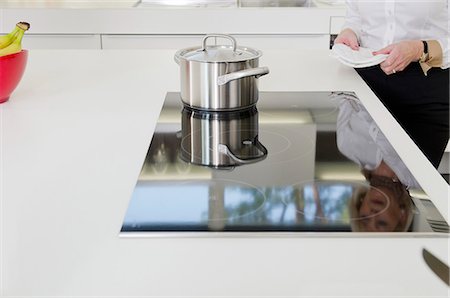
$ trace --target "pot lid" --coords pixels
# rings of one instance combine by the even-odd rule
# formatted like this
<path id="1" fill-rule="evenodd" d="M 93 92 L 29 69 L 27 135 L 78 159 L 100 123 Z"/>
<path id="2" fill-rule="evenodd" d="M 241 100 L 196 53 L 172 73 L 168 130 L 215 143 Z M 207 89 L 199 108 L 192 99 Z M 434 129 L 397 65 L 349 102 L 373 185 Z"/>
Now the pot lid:
<path id="1" fill-rule="evenodd" d="M 249 60 L 253 59 L 258 58 L 262 55 L 261 51 L 245 47 L 236 47 L 236 41 L 233 37 L 229 35 L 219 34 L 211 34 L 204 37 L 202 47 L 196 47 L 180 50 L 176 55 L 189 61 L 206 62 L 237 62 Z M 207 39 L 213 37 L 218 37 L 225 38 L 231 41 L 233 45 L 211 45 L 207 46 L 206 43 Z"/>

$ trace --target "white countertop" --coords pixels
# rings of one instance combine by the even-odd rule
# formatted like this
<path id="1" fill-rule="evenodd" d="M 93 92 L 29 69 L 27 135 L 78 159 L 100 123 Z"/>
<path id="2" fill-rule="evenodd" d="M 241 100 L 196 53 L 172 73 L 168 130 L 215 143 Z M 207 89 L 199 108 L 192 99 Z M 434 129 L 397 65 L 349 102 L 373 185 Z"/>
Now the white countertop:
<path id="1" fill-rule="evenodd" d="M 50 8 L 69 9 L 76 8 L 87 9 L 110 8 L 127 8 L 135 6 L 138 2 L 138 0 L 117 0 L 113 1 L 109 0 L 92 0 L 88 1 L 82 0 L 2 0 L 0 4 L 0 8 Z"/>
<path id="2" fill-rule="evenodd" d="M 173 8 L 174 6 L 179 7 L 183 7 L 183 5 L 167 5 L 161 4 L 162 3 L 171 1 L 161 1 L 117 0 L 112 1 L 110 0 L 92 0 L 88 1 L 84 0 L 3 0 L 0 4 L 0 8 L 61 8 L 65 9 L 66 8 L 70 9 L 75 8 L 89 9 L 106 8 L 119 8 L 136 7 L 143 3 L 142 7 L 160 7 Z M 311 0 L 311 7 L 320 7 L 322 8 L 339 7 L 343 8 L 345 4 L 344 0 Z M 229 1 L 221 1 L 227 3 L 237 3 L 237 0 L 231 0 Z M 210 1 L 212 6 L 214 6 L 214 1 Z M 184 5 L 187 7 L 195 7 L 191 5 Z M 228 8 L 226 4 L 224 8 Z"/>
<path id="3" fill-rule="evenodd" d="M 118 236 L 126 209 L 149 144 L 166 91 L 179 91 L 178 67 L 173 60 L 173 51 L 104 51 L 32 51 L 24 78 L 9 102 L 0 106 L 0 117 L 1 273 L 1 287 L 3 296 L 74 296 L 219 297 L 384 296 L 448 297 L 449 290 L 428 268 L 421 258 L 421 248 L 426 247 L 448 263 L 449 238 L 392 238 L 392 234 L 378 237 L 361 237 L 327 238 L 310 234 L 293 237 L 231 238 L 131 239 Z M 328 56 L 328 52 L 266 51 L 259 64 L 270 66 L 271 73 L 260 80 L 262 91 L 311 91 L 354 90 L 416 176 L 419 182 L 448 221 L 448 186 L 353 70 L 341 65 Z"/>

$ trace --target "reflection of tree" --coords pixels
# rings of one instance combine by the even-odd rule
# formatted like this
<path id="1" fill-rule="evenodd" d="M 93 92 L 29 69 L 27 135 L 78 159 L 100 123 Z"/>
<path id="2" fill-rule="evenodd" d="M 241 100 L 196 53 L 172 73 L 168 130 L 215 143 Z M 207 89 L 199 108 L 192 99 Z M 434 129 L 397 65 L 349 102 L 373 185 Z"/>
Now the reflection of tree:
<path id="1" fill-rule="evenodd" d="M 324 213 L 323 211 L 321 202 L 320 197 L 320 193 L 316 183 L 313 186 L 312 184 L 312 189 L 314 202 L 316 207 L 316 211 L 315 216 L 321 222 L 326 222 L 326 218 L 324 217 Z"/>
<path id="2" fill-rule="evenodd" d="M 243 188 L 235 189 L 241 196 L 249 199 L 241 201 L 234 205 L 225 203 L 225 215 L 228 219 L 228 223 L 239 224 L 268 224 L 273 223 L 290 224 L 294 223 L 301 224 L 308 222 L 311 224 L 317 223 L 324 224 L 338 220 L 349 221 L 348 203 L 352 194 L 352 188 L 344 184 L 328 183 L 316 183 L 299 187 L 287 186 L 289 187 L 269 187 L 261 189 Z"/>
<path id="3" fill-rule="evenodd" d="M 351 197 L 352 193 L 352 187 L 347 187 L 342 184 L 315 184 L 315 188 L 317 189 L 320 205 L 322 209 L 322 213 L 321 217 L 331 221 L 338 219 L 348 219 L 348 203 Z M 319 212 L 316 212 L 316 216 L 319 216 Z M 320 206 L 316 206 L 316 208 Z"/>
<path id="4" fill-rule="evenodd" d="M 225 207 L 229 222 L 236 223 L 243 223 L 262 224 L 274 221 L 272 212 L 275 210 L 281 210 L 280 213 L 279 221 L 283 223 L 286 212 L 287 206 L 283 201 L 287 198 L 292 196 L 292 188 L 269 188 L 257 189 L 239 189 L 243 196 L 245 195 L 254 198 L 250 201 L 245 201 L 240 203 L 236 206 L 227 206 Z"/>
<path id="5" fill-rule="evenodd" d="M 303 188 L 294 188 L 293 195 L 292 197 L 294 201 L 294 204 L 296 212 L 295 217 L 296 215 L 296 223 L 300 223 L 304 222 L 305 218 L 304 214 L 305 200 L 304 195 Z"/>

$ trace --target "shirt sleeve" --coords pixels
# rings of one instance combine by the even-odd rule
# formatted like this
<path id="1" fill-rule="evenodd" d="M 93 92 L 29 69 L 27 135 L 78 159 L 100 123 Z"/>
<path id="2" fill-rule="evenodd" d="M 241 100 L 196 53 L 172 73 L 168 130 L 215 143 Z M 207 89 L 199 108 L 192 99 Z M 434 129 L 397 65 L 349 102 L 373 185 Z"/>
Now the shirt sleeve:
<path id="1" fill-rule="evenodd" d="M 342 99 L 339 103 L 339 111 L 337 120 L 336 139 L 338 148 L 341 153 L 364 169 L 373 170 L 378 167 L 383 160 L 394 172 L 402 183 L 409 188 L 420 188 L 420 186 L 387 139 L 378 127 L 362 104 L 345 98 L 345 94 L 343 94 Z"/>
<path id="2" fill-rule="evenodd" d="M 442 67 L 447 68 L 449 65 L 450 67 L 449 50 L 450 36 L 448 33 L 446 38 L 438 39 L 437 41 L 439 44 L 441 48 L 442 52 Z M 449 19 L 449 24 L 450 24 L 450 20 Z M 449 31 L 450 29 L 450 25 L 449 26 Z"/>
<path id="3" fill-rule="evenodd" d="M 370 117 L 361 105 L 361 104 L 351 99 L 346 99 L 344 94 L 342 99 L 339 103 L 339 111 L 337 120 L 336 135 L 337 147 L 340 152 L 349 159 L 365 169 L 372 170 L 380 164 L 382 160 L 381 152 L 377 147 L 369 133 L 370 125 L 366 118 Z"/>
<path id="4" fill-rule="evenodd" d="M 387 139 L 381 131 L 378 131 L 376 138 L 376 142 L 382 152 L 383 158 L 385 162 L 392 170 L 397 176 L 402 184 L 406 186 L 408 189 L 413 188 L 418 189 L 422 188 L 420 186 L 412 174 L 403 162 L 400 157 Z"/>
<path id="5" fill-rule="evenodd" d="M 448 11 L 449 2 L 447 0 L 447 34 L 446 38 L 439 40 L 443 53 L 443 67 L 449 67 L 450 65 L 450 59 L 449 55 L 450 55 L 449 51 L 450 37 L 450 15 Z"/>
<path id="6" fill-rule="evenodd" d="M 427 72 L 433 67 L 441 67 L 446 65 L 443 60 L 444 59 L 442 46 L 441 46 L 439 41 L 435 40 L 429 40 L 427 41 L 428 47 L 429 57 L 427 61 L 423 62 L 419 62 L 425 75 L 427 75 Z"/>
<path id="7" fill-rule="evenodd" d="M 359 40 L 360 40 L 361 32 L 361 16 L 358 7 L 358 1 L 356 0 L 346 0 L 346 17 L 345 22 L 342 29 L 351 29 L 356 35 L 358 39 Z"/>

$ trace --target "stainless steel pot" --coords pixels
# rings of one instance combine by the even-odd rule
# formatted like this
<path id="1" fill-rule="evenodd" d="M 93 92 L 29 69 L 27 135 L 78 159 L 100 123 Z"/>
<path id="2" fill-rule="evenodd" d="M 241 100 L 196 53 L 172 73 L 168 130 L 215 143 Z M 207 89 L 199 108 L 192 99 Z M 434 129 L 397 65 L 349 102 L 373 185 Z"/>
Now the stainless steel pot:
<path id="1" fill-rule="evenodd" d="M 182 112 L 182 125 L 181 158 L 190 163 L 218 168 L 228 168 L 246 164 L 254 163 L 265 159 L 267 155 L 267 149 L 258 141 L 258 113 L 255 106 L 249 109 L 230 112 L 206 112 L 184 108 Z"/>
<path id="2" fill-rule="evenodd" d="M 202 47 L 193 47 L 180 50 L 175 54 L 175 60 L 180 66 L 181 97 L 184 104 L 192 108 L 197 109 L 220 111 L 242 109 L 255 105 L 258 99 L 258 78 L 269 73 L 268 67 L 258 67 L 259 57 L 262 55 L 261 51 L 245 47 L 238 47 L 234 38 L 230 35 L 218 34 L 209 34 L 204 37 L 202 43 Z M 223 45 L 207 45 L 207 40 L 213 37 L 225 38 L 231 41 L 231 46 Z"/>

